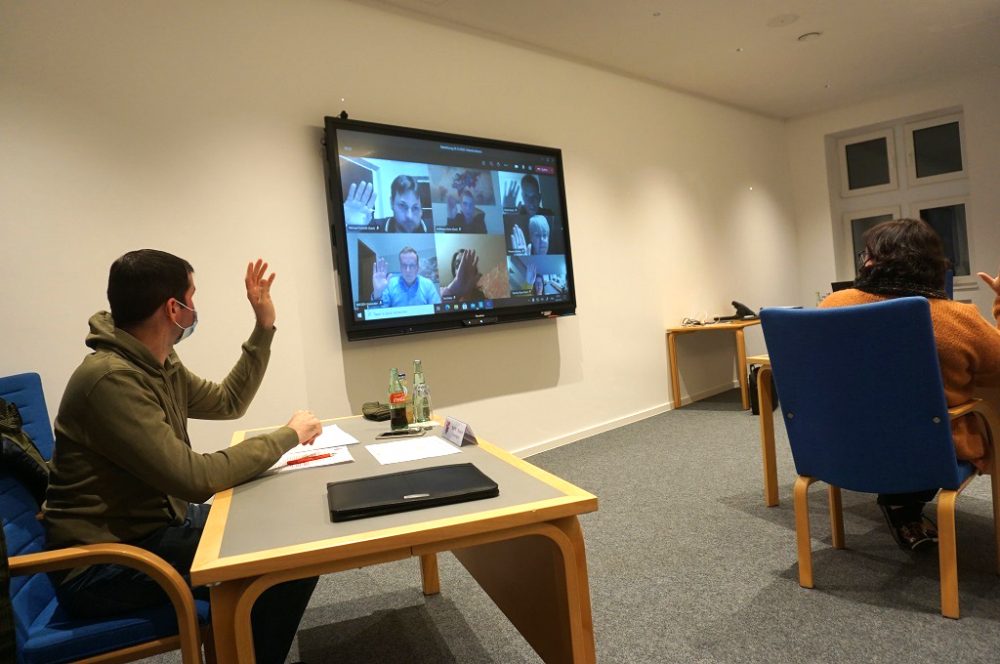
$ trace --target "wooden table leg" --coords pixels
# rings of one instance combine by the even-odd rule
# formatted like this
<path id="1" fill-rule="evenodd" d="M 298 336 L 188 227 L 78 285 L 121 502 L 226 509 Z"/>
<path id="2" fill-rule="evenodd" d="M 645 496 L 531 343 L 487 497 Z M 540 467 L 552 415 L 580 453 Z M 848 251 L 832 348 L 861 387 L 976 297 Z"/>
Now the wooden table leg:
<path id="1" fill-rule="evenodd" d="M 671 397 L 673 401 L 673 408 L 679 408 L 681 405 L 681 399 L 679 369 L 677 363 L 676 335 L 669 332 L 666 335 L 671 385 Z"/>
<path id="2" fill-rule="evenodd" d="M 237 625 L 236 611 L 237 605 L 248 583 L 245 579 L 220 584 L 212 587 L 210 593 L 212 624 L 212 631 L 215 647 L 216 661 L 220 663 L 239 662 L 239 651 L 253 652 L 252 633 L 248 617 L 246 626 Z M 240 643 L 241 638 L 244 642 Z"/>
<path id="3" fill-rule="evenodd" d="M 765 505 L 771 507 L 779 505 L 777 480 L 772 392 L 772 373 L 769 367 L 762 366 L 758 371 L 757 380 L 759 410 L 760 440 L 763 465 Z"/>
<path id="4" fill-rule="evenodd" d="M 575 516 L 529 527 L 531 531 L 520 537 L 453 549 L 454 554 L 547 664 L 564 663 L 591 664 L 596 661 L 588 576 L 582 531 Z"/>
<path id="5" fill-rule="evenodd" d="M 746 359 L 745 337 L 743 329 L 737 329 L 735 332 L 735 339 L 737 355 L 737 372 L 741 395 L 742 409 L 746 410 L 750 409 L 748 378 L 747 374 Z"/>
<path id="6" fill-rule="evenodd" d="M 433 595 L 440 593 L 440 583 L 437 557 L 435 553 L 421 555 L 420 559 L 423 593 L 425 595 Z"/>

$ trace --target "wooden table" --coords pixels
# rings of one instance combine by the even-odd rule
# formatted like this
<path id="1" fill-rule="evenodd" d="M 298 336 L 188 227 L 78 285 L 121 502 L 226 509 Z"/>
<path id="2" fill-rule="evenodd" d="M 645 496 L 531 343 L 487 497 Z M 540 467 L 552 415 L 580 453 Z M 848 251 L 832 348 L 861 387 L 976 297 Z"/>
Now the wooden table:
<path id="1" fill-rule="evenodd" d="M 583 535 L 577 516 L 597 509 L 597 497 L 486 442 L 461 448 L 461 454 L 381 466 L 364 447 L 388 425 L 349 417 L 335 422 L 361 442 L 350 447 L 354 463 L 299 470 L 266 477 L 217 494 L 190 573 L 193 585 L 210 585 L 215 652 L 219 662 L 253 662 L 253 648 L 250 615 L 254 602 L 266 588 L 285 581 L 409 558 L 419 557 L 424 594 L 439 593 L 437 553 L 451 550 L 545 662 L 594 663 L 595 653 L 589 586 Z M 326 482 L 425 467 L 471 462 L 498 483 L 501 494 L 495 498 L 332 524 L 326 500 Z M 233 445 L 250 432 L 236 432 Z"/>
<path id="2" fill-rule="evenodd" d="M 737 357 L 736 364 L 741 394 L 742 406 L 744 410 L 750 409 L 747 376 L 745 369 L 746 361 L 746 353 L 744 333 L 745 328 L 761 324 L 759 319 L 754 319 L 701 325 L 667 328 L 666 337 L 669 360 L 672 395 L 675 408 L 679 408 L 681 404 L 680 378 L 677 359 L 676 342 L 676 337 L 683 334 L 689 334 L 710 331 L 725 331 L 734 333 Z"/>
<path id="3" fill-rule="evenodd" d="M 766 506 L 775 506 L 779 504 L 777 480 L 772 392 L 772 374 L 770 358 L 766 354 L 747 357 L 745 362 L 747 373 L 751 365 L 760 365 L 757 377 L 757 384 L 759 411 L 760 438 L 763 467 L 764 499 Z"/>

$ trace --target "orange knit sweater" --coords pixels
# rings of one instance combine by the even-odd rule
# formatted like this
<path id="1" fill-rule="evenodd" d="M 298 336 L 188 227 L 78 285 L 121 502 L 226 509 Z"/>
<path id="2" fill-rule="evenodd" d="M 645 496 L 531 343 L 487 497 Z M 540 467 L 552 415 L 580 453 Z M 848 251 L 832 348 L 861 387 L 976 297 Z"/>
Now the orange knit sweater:
<path id="1" fill-rule="evenodd" d="M 1000 294 L 993 303 L 993 314 L 998 326 L 991 326 L 981 315 L 975 306 L 950 300 L 930 299 L 930 310 L 948 407 L 957 406 L 970 400 L 976 387 L 1000 384 Z M 990 451 L 978 419 L 975 415 L 968 415 L 952 422 L 953 438 L 958 458 L 972 462 L 982 471 L 987 470 Z M 890 299 L 886 296 L 876 295 L 854 289 L 833 292 L 818 306 L 833 307 L 870 303 Z"/>

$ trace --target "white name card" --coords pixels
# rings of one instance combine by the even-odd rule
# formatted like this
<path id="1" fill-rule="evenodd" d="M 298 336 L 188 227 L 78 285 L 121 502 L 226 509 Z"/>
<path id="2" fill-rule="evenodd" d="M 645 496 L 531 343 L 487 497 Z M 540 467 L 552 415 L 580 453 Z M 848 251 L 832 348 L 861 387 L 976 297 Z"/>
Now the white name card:
<path id="1" fill-rule="evenodd" d="M 456 446 L 473 445 L 477 444 L 477 440 L 469 425 L 449 416 L 446 420 L 443 432 L 443 437 Z"/>

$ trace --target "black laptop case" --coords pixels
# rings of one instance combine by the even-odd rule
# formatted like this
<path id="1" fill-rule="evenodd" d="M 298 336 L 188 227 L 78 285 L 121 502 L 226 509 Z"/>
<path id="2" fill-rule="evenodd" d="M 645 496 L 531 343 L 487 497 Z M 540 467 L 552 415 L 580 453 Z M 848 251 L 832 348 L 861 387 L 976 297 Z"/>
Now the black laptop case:
<path id="1" fill-rule="evenodd" d="M 499 495 L 498 485 L 471 463 L 458 464 L 406 471 L 332 483 L 327 484 L 328 500 L 332 521 L 337 522 L 494 497 Z"/>

